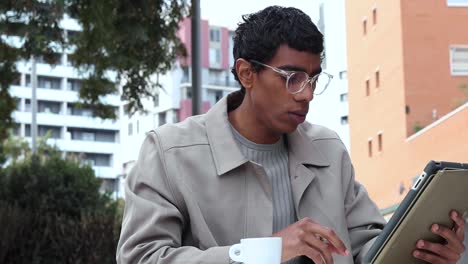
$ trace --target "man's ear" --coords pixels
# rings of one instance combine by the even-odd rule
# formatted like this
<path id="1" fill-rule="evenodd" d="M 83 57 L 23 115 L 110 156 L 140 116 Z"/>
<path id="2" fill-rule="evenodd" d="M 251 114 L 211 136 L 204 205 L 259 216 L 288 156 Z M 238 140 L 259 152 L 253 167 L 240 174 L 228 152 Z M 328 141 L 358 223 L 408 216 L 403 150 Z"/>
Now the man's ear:
<path id="1" fill-rule="evenodd" d="M 238 77 L 243 87 L 247 88 L 245 89 L 250 89 L 253 85 L 254 77 L 254 73 L 250 63 L 246 60 L 241 58 L 236 60 L 235 66 L 237 74 Z"/>

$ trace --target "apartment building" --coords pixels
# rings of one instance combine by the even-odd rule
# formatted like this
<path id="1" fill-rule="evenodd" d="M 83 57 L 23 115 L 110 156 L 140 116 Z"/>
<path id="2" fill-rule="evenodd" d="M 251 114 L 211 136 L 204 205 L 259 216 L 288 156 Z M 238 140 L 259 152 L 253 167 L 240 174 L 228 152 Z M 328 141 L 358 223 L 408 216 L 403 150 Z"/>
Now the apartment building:
<path id="1" fill-rule="evenodd" d="M 468 162 L 468 76 L 468 0 L 416 0 L 412 1 L 400 0 L 364 0 L 346 4 L 347 49 L 348 53 L 349 115 L 352 155 L 358 179 L 366 186 L 370 194 L 385 214 L 391 214 L 408 191 L 429 159 Z"/>
<path id="2" fill-rule="evenodd" d="M 345 15 L 345 0 L 329 0 L 318 2 L 315 7 L 319 10 L 319 18 L 317 24 L 318 28 L 324 35 L 324 44 L 325 48 L 322 66 L 323 71 L 332 74 L 333 78 L 330 83 L 328 88 L 323 94 L 315 96 L 310 105 L 310 110 L 307 119 L 310 123 L 322 125 L 336 131 L 349 151 L 350 145 L 348 117 L 348 91 L 347 68 L 346 36 Z"/>
<path id="3" fill-rule="evenodd" d="M 103 120 L 93 116 L 91 110 L 77 107 L 82 76 L 72 65 L 68 55 L 70 51 L 65 52 L 56 54 L 57 64 L 52 66 L 44 62 L 42 58 L 37 58 L 37 116 L 38 136 L 43 136 L 50 132 L 49 144 L 55 145 L 66 155 L 76 155 L 85 163 L 90 164 L 99 178 L 103 180 L 102 190 L 111 191 L 115 189 L 118 176 L 121 172 L 119 158 L 120 120 Z M 17 98 L 17 108 L 13 115 L 16 125 L 13 134 L 25 138 L 31 143 L 31 122 L 32 118 L 31 107 L 32 92 L 31 87 L 31 61 L 21 61 L 16 63 L 21 77 L 11 86 L 10 91 Z M 76 21 L 66 18 L 61 24 L 65 35 L 70 37 L 81 29 Z M 115 107 L 117 114 L 120 103 L 119 94 L 107 96 L 104 100 Z M 10 36 L 9 41 L 17 44 L 21 42 L 18 37 Z"/>
<path id="4" fill-rule="evenodd" d="M 191 20 L 187 17 L 180 25 L 178 36 L 185 45 L 188 53 L 187 57 L 179 59 L 174 65 L 172 70 L 164 75 L 154 77 L 154 82 L 161 83 L 162 89 L 155 88 L 156 99 L 147 98 L 142 101 L 147 113 L 136 113 L 130 117 L 122 106 L 121 133 L 122 161 L 124 173 L 128 173 L 138 156 L 138 152 L 145 137 L 145 133 L 164 124 L 179 122 L 192 115 L 192 106 L 191 83 L 192 76 L 191 59 Z M 201 20 L 201 65 L 202 85 L 201 94 L 203 111 L 205 112 L 219 100 L 226 95 L 241 88 L 231 75 L 230 68 L 234 63 L 232 56 L 232 32 L 225 27 L 210 25 L 208 20 Z"/>

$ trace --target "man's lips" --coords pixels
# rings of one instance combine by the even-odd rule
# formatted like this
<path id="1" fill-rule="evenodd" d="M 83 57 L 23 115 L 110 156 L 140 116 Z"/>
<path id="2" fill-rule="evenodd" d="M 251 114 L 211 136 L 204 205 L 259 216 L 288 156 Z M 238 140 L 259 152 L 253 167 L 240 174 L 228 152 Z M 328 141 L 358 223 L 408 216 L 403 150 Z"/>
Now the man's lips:
<path id="1" fill-rule="evenodd" d="M 308 112 L 308 110 L 300 110 L 298 111 L 291 111 L 290 113 L 300 116 L 306 116 Z"/>
<path id="2" fill-rule="evenodd" d="M 304 122 L 307 114 L 307 111 L 292 111 L 294 112 L 289 112 L 290 116 L 295 122 L 295 123 L 300 124 Z"/>

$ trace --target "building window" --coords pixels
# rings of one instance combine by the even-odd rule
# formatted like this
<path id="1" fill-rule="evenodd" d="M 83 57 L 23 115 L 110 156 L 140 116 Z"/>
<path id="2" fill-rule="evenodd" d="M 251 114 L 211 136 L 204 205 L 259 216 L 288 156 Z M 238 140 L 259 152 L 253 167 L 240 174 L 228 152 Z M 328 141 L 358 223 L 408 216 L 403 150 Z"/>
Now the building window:
<path id="1" fill-rule="evenodd" d="M 340 71 L 339 74 L 339 78 L 342 79 L 347 79 L 347 71 Z"/>
<path id="2" fill-rule="evenodd" d="M 166 124 L 166 112 L 161 112 L 160 114 L 159 112 L 158 119 L 158 125 L 161 126 L 165 124 Z"/>
<path id="3" fill-rule="evenodd" d="M 348 124 L 348 116 L 342 116 L 341 119 L 341 124 L 344 125 Z"/>
<path id="4" fill-rule="evenodd" d="M 136 134 L 139 134 L 139 120 L 137 120 L 136 123 Z"/>
<path id="5" fill-rule="evenodd" d="M 75 91 L 79 91 L 81 87 L 81 81 L 77 79 L 68 79 L 67 82 L 67 90 Z"/>
<path id="6" fill-rule="evenodd" d="M 368 156 L 371 157 L 372 157 L 372 139 L 369 139 L 368 142 Z"/>
<path id="7" fill-rule="evenodd" d="M 60 90 L 61 88 L 61 78 L 49 77 L 41 76 L 37 76 L 37 87 L 40 88 L 47 89 L 51 89 Z M 31 80 L 30 75 L 26 75 L 26 85 L 27 87 L 31 87 Z"/>
<path id="8" fill-rule="evenodd" d="M 81 132 L 81 137 L 80 139 L 84 141 L 95 141 L 95 134 L 90 132 Z"/>
<path id="9" fill-rule="evenodd" d="M 344 94 L 340 94 L 340 101 L 343 102 L 347 102 L 348 100 L 348 94 L 346 93 L 342 93 Z"/>
<path id="10" fill-rule="evenodd" d="M 15 110 L 18 111 L 22 111 L 22 107 L 21 102 L 22 104 L 22 99 L 20 98 L 15 98 L 15 106 L 16 104 Z"/>
<path id="11" fill-rule="evenodd" d="M 221 63 L 221 50 L 218 48 L 210 48 L 209 56 L 210 64 L 211 65 L 220 65 Z"/>
<path id="12" fill-rule="evenodd" d="M 78 157 L 81 162 L 90 166 L 94 166 L 109 167 L 111 166 L 111 154 L 107 154 L 89 153 L 75 153 L 71 152 L 67 155 L 71 156 L 75 156 Z"/>
<path id="13" fill-rule="evenodd" d="M 41 113 L 47 113 L 60 114 L 61 107 L 61 103 L 59 102 L 48 101 L 44 101 L 40 100 L 39 102 L 38 100 L 38 112 Z"/>
<path id="14" fill-rule="evenodd" d="M 378 69 L 375 73 L 375 84 L 376 88 L 380 88 L 380 73 Z"/>
<path id="15" fill-rule="evenodd" d="M 159 105 L 159 93 L 156 93 L 153 97 L 153 105 L 154 107 L 158 107 Z"/>
<path id="16" fill-rule="evenodd" d="M 451 71 L 451 75 L 458 76 L 468 76 L 468 46 L 451 46 L 450 49 L 450 57 Z"/>
<path id="17" fill-rule="evenodd" d="M 90 129 L 72 128 L 68 128 L 68 132 L 70 133 L 72 141 L 73 140 L 85 141 L 104 142 L 112 143 L 116 142 L 116 137 L 117 131 L 111 130 Z"/>
<path id="18" fill-rule="evenodd" d="M 76 104 L 68 104 L 67 107 L 67 114 L 70 115 L 88 117 L 93 117 L 93 113 L 91 109 L 82 107 L 78 107 L 78 105 Z"/>
<path id="19" fill-rule="evenodd" d="M 370 94 L 370 80 L 368 80 L 370 79 L 366 80 L 365 87 L 366 85 L 366 96 L 369 96 Z"/>
<path id="20" fill-rule="evenodd" d="M 38 76 L 38 88 L 52 89 L 59 90 L 61 89 L 61 80 L 60 78 L 46 77 Z"/>
<path id="21" fill-rule="evenodd" d="M 129 116 L 130 114 L 130 103 L 126 103 L 128 104 L 125 104 L 121 107 L 123 107 L 123 111 L 124 115 Z"/>
<path id="22" fill-rule="evenodd" d="M 210 29 L 210 41 L 213 42 L 220 42 L 221 40 L 221 33 L 219 28 L 214 28 Z"/>
<path id="23" fill-rule="evenodd" d="M 26 112 L 30 112 L 32 111 L 31 100 L 29 99 L 25 99 L 25 104 L 24 111 Z"/>
<path id="24" fill-rule="evenodd" d="M 463 7 L 468 7 L 468 0 L 447 0 L 447 4 L 448 6 Z"/>
<path id="25" fill-rule="evenodd" d="M 225 71 L 220 70 L 216 69 L 210 69 L 209 71 L 208 80 L 208 84 L 212 85 L 223 86 L 227 86 L 226 79 L 226 75 Z"/>
<path id="26" fill-rule="evenodd" d="M 134 124 L 130 123 L 128 125 L 128 135 L 131 136 L 132 136 L 133 132 L 133 125 Z"/>
<path id="27" fill-rule="evenodd" d="M 379 133 L 378 136 L 378 150 L 380 153 L 383 149 L 383 138 L 382 133 Z"/>
<path id="28" fill-rule="evenodd" d="M 366 35 L 367 33 L 367 19 L 363 19 L 362 23 L 363 27 L 363 35 Z"/>
<path id="29" fill-rule="evenodd" d="M 183 74 L 182 81 L 180 82 L 185 83 L 187 83 L 191 81 L 189 72 L 189 68 L 187 67 L 182 67 Z"/>
<path id="30" fill-rule="evenodd" d="M 377 8 L 374 8 L 372 12 L 372 15 L 373 25 L 376 25 L 377 21 Z"/>
<path id="31" fill-rule="evenodd" d="M 221 91 L 216 91 L 215 94 L 215 101 L 218 102 L 223 96 L 223 92 Z"/>
<path id="32" fill-rule="evenodd" d="M 37 136 L 42 137 L 46 136 L 48 132 L 49 133 L 50 131 L 50 138 L 56 139 L 60 139 L 61 137 L 61 127 L 54 126 L 50 126 L 38 125 L 37 128 Z M 26 124 L 25 129 L 25 136 L 27 137 L 31 137 L 31 126 L 30 124 Z"/>

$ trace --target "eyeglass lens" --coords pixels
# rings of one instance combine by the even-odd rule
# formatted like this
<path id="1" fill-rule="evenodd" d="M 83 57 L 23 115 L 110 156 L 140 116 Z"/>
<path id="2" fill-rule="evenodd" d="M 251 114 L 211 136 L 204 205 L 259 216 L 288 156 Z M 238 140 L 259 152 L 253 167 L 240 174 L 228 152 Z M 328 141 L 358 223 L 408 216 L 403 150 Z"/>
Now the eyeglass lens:
<path id="1" fill-rule="evenodd" d="M 319 94 L 323 92 L 327 88 L 329 81 L 329 77 L 323 74 L 320 74 L 313 79 L 312 82 L 309 82 L 309 77 L 306 73 L 302 72 L 296 72 L 291 74 L 288 81 L 287 86 L 288 90 L 292 93 L 296 93 L 306 88 L 312 88 L 315 94 Z"/>

